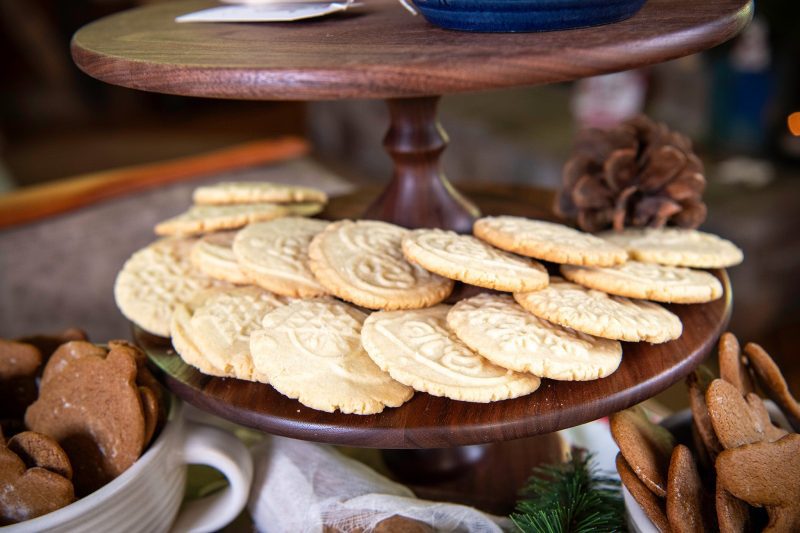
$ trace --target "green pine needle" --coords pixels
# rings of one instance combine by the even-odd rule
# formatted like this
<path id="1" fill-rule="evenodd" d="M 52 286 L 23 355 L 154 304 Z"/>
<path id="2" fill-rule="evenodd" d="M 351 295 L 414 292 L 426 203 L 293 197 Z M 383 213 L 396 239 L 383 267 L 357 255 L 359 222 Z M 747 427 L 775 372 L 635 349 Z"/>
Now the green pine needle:
<path id="1" fill-rule="evenodd" d="M 534 468 L 532 476 L 521 492 L 522 499 L 517 503 L 516 510 L 510 517 L 519 530 L 525 533 L 578 533 L 617 532 L 626 530 L 623 502 L 620 491 L 620 482 L 614 478 L 603 474 L 591 462 L 591 455 L 575 454 L 565 463 Z"/>

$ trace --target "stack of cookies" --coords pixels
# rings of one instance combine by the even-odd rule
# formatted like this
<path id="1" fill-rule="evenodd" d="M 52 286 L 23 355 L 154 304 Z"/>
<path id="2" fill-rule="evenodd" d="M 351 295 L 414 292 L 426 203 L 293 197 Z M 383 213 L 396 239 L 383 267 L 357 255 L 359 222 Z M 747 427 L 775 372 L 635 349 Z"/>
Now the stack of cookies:
<path id="1" fill-rule="evenodd" d="M 474 237 L 436 229 L 408 230 L 388 223 L 368 220 L 329 222 L 295 216 L 251 223 L 236 231 L 215 232 L 159 241 L 133 255 L 118 277 L 115 291 L 118 305 L 126 317 L 153 334 L 172 337 L 173 346 L 185 361 L 207 374 L 262 382 L 312 408 L 368 415 L 404 403 L 415 390 L 462 401 L 487 402 L 513 398 L 536 391 L 542 379 L 589 380 L 606 377 L 617 369 L 623 356 L 620 341 L 662 343 L 679 337 L 683 329 L 678 317 L 653 301 L 689 303 L 704 302 L 722 296 L 722 286 L 713 275 L 684 266 L 723 267 L 741 260 L 741 252 L 730 243 L 707 234 L 677 230 L 632 234 L 604 239 L 557 224 L 514 217 L 489 217 L 476 221 Z M 490 290 L 451 305 L 444 304 L 458 282 Z M 540 260 L 560 264 L 565 279 L 550 276 Z M 298 191 L 288 191 L 284 198 L 309 199 Z M 211 189 L 230 191 L 236 187 L 223 184 Z"/>
<path id="2" fill-rule="evenodd" d="M 34 337 L 25 342 L 0 340 L 0 390 L 12 394 L 13 401 L 4 397 L 0 430 L 0 525 L 24 521 L 51 512 L 95 491 L 127 470 L 144 452 L 165 419 L 161 389 L 145 366 L 146 358 L 140 350 L 124 341 L 111 341 L 104 347 L 69 338 L 86 337 L 75 330 L 69 330 L 56 338 Z M 70 340 L 54 349 L 53 345 L 64 340 Z"/>
<path id="3" fill-rule="evenodd" d="M 749 343 L 742 352 L 733 334 L 725 333 L 720 340 L 720 378 L 716 379 L 702 367 L 688 378 L 689 394 L 692 416 L 690 442 L 676 444 L 676 440 L 669 431 L 650 422 L 639 406 L 611 416 L 611 432 L 620 449 L 617 459 L 617 468 L 624 485 L 660 532 L 683 531 L 797 531 L 800 527 L 800 436 L 800 405 L 789 392 L 784 379 L 771 357 L 758 345 Z M 755 391 L 759 388 L 775 401 L 781 425 L 776 425 L 761 397 Z"/>

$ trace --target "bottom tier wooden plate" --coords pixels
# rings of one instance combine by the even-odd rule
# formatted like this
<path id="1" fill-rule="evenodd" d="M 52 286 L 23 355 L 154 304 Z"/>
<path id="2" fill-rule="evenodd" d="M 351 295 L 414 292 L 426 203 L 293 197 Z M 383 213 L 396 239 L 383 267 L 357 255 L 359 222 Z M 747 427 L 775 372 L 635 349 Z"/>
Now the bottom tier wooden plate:
<path id="1" fill-rule="evenodd" d="M 455 401 L 419 393 L 403 406 L 375 415 L 363 416 L 315 411 L 285 397 L 267 385 L 228 378 L 215 378 L 204 375 L 182 361 L 172 349 L 169 340 L 150 335 L 138 328 L 134 328 L 135 341 L 146 351 L 151 360 L 161 371 L 165 385 L 185 401 L 229 420 L 270 433 L 294 438 L 341 445 L 383 448 L 432 448 L 474 444 L 521 438 L 555 431 L 594 420 L 652 397 L 684 377 L 700 364 L 712 347 L 728 320 L 731 308 L 730 287 L 726 274 L 720 270 L 718 274 L 725 288 L 725 296 L 717 301 L 701 305 L 667 306 L 683 320 L 684 332 L 678 340 L 659 345 L 623 343 L 623 360 L 618 370 L 607 378 L 586 382 L 559 382 L 544 379 L 539 390 L 523 398 L 483 404 Z"/>
<path id="2" fill-rule="evenodd" d="M 331 414 L 313 410 L 283 396 L 268 385 L 206 376 L 184 363 L 173 350 L 169 340 L 153 336 L 134 326 L 134 341 L 145 350 L 168 388 L 190 404 L 235 422 L 273 434 L 312 441 L 353 446 L 383 448 L 437 448 L 505 441 L 552 432 L 591 421 L 640 402 L 657 394 L 686 376 L 708 355 L 729 319 L 732 305 L 730 284 L 726 272 L 714 271 L 724 285 L 724 297 L 708 304 L 667 306 L 684 322 L 684 332 L 678 340 L 659 345 L 623 343 L 623 361 L 615 373 L 604 379 L 587 382 L 558 382 L 544 379 L 539 390 L 527 397 L 486 404 L 460 402 L 418 393 L 403 406 L 370 416 Z M 550 204 L 547 196 L 528 188 L 489 187 L 484 189 L 465 188 L 486 214 L 502 213 L 546 217 L 543 207 Z M 329 218 L 353 216 L 369 202 L 370 192 L 334 200 L 327 213 Z"/>

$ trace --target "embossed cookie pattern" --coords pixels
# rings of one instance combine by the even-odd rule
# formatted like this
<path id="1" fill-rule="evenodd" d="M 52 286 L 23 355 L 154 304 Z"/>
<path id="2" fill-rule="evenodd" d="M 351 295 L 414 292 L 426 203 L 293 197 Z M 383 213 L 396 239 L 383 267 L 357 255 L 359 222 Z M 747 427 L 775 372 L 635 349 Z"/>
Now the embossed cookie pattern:
<path id="1" fill-rule="evenodd" d="M 651 302 L 615 296 L 565 281 L 560 278 L 551 278 L 550 286 L 538 291 L 514 294 L 516 301 L 527 310 L 537 316 L 550 322 L 598 337 L 634 342 L 644 341 L 652 343 L 662 343 L 679 337 L 682 332 L 682 323 L 678 317 L 660 305 Z"/>
<path id="2" fill-rule="evenodd" d="M 441 301 L 452 292 L 453 282 L 409 263 L 403 256 L 401 249 L 401 240 L 409 231 L 394 225 L 376 221 L 352 221 L 346 220 L 331 224 L 311 241 L 309 249 L 310 260 L 309 265 L 316 278 L 329 292 L 342 299 L 370 309 L 397 309 L 427 307 Z"/>
<path id="3" fill-rule="evenodd" d="M 361 327 L 367 315 L 344 303 L 328 298 L 296 301 L 276 309 L 264 316 L 261 329 L 252 332 L 250 347 L 256 371 L 264 375 L 272 386 L 281 393 L 311 408 L 329 412 L 337 411 L 362 415 L 382 412 L 385 407 L 397 407 L 413 396 L 413 390 L 394 380 L 369 358 L 361 345 Z"/>
<path id="4" fill-rule="evenodd" d="M 560 224 L 511 216 L 483 217 L 475 222 L 473 229 L 475 236 L 501 249 L 543 260 L 564 264 L 607 266 L 615 265 L 625 262 L 627 258 L 627 252 L 618 246 L 590 234 L 579 231 Z"/>
<path id="5" fill-rule="evenodd" d="M 510 295 L 482 294 L 462 301 L 454 305 L 447 317 L 447 324 L 465 344 L 491 361 L 500 366 L 546 378 L 569 381 L 598 379 L 614 372 L 621 362 L 622 350 L 620 343 L 613 340 L 596 338 L 540 319 L 519 306 Z"/>
<path id="6" fill-rule="evenodd" d="M 517 373 L 495 365 L 469 348 L 452 333 L 447 326 L 446 319 L 450 306 L 438 305 L 430 308 L 410 311 L 385 311 L 373 313 L 366 321 L 362 333 L 362 343 L 372 359 L 397 380 L 423 392 L 458 400 L 477 402 L 496 401 L 528 394 L 539 388 L 540 380 L 534 376 Z"/>
<path id="7" fill-rule="evenodd" d="M 474 285 L 504 291 L 529 291 L 541 289 L 548 284 L 547 272 L 541 264 L 531 259 L 515 255 L 495 248 L 471 236 L 459 235 L 454 232 L 435 229 L 420 229 L 411 232 L 402 239 L 402 248 L 406 259 L 442 276 Z"/>
<path id="8" fill-rule="evenodd" d="M 311 297 L 324 295 L 328 292 L 315 278 L 308 265 L 308 248 L 312 238 L 327 227 L 328 222 L 320 220 L 292 217 L 263 223 L 253 224 L 240 231 L 233 244 L 233 252 L 242 268 L 259 286 L 281 295 L 295 297 Z"/>

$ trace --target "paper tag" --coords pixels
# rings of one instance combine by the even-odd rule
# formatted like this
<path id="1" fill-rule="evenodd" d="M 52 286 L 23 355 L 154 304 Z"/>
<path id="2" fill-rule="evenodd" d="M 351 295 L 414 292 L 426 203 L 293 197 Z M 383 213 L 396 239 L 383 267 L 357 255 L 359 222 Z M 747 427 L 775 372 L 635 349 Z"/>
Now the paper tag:
<path id="1" fill-rule="evenodd" d="M 302 0 L 297 3 L 286 2 L 274 3 L 255 3 L 247 5 L 235 5 L 216 7 L 195 12 L 180 16 L 175 19 L 178 23 L 189 22 L 284 22 L 308 19 L 343 11 L 361 4 L 350 1 L 332 2 L 307 2 Z"/>

